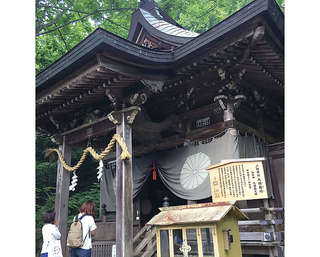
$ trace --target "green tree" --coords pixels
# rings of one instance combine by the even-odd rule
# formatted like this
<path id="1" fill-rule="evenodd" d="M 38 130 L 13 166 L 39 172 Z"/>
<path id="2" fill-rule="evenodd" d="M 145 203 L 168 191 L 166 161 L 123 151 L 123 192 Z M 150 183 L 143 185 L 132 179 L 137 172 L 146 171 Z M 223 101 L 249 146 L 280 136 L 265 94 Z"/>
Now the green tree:
<path id="1" fill-rule="evenodd" d="M 36 72 L 40 71 L 55 61 L 81 41 L 98 27 L 101 27 L 124 38 L 127 37 L 130 24 L 131 14 L 137 7 L 138 2 L 135 0 L 118 1 L 108 0 L 110 1 L 98 0 L 94 1 L 90 0 L 36 0 Z"/>
<path id="2" fill-rule="evenodd" d="M 36 0 L 36 71 L 38 72 L 52 63 L 62 56 L 97 28 L 101 27 L 123 38 L 127 38 L 130 25 L 131 15 L 138 6 L 137 0 L 75 0 Z M 156 0 L 160 8 L 161 8 L 186 29 L 200 33 L 206 31 L 244 6 L 253 0 Z M 276 0 L 283 11 L 284 9 L 284 0 Z"/>
<path id="3" fill-rule="evenodd" d="M 192 31 L 200 33 L 204 32 L 211 28 L 211 27 L 225 19 L 246 5 L 254 0 L 187 0 L 189 1 L 181 0 L 159 0 L 158 3 L 160 8 L 166 12 L 171 17 L 177 21 L 181 25 L 185 28 Z M 283 7 L 284 0 L 276 0 L 283 12 L 284 9 L 284 5 Z"/>

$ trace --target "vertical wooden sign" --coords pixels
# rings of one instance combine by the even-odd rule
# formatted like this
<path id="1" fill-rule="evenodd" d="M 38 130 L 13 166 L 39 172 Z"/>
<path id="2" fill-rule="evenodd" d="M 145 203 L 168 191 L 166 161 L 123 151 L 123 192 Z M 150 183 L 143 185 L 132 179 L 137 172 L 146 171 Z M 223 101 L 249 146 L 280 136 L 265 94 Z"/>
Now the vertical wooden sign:
<path id="1" fill-rule="evenodd" d="M 218 164 L 208 167 L 210 178 L 212 197 L 213 202 L 219 202 L 243 200 L 258 199 L 265 199 L 269 197 L 268 193 L 263 164 L 263 158 L 254 158 L 250 159 L 243 159 L 224 161 Z"/>

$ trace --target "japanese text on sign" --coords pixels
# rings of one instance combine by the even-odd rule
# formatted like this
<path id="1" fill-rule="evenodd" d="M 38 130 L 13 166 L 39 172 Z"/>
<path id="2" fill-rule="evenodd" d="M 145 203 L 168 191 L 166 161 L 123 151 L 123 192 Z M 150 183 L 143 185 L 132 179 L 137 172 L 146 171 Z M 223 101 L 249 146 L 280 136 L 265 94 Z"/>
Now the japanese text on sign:
<path id="1" fill-rule="evenodd" d="M 268 198 L 267 185 L 266 187 L 265 176 L 262 161 L 242 161 L 240 160 L 236 162 L 234 161 L 230 163 L 224 163 L 220 165 L 215 165 L 215 167 L 209 167 L 211 188 L 212 192 L 212 198 L 214 202 L 231 201 L 238 200 L 261 199 Z"/>

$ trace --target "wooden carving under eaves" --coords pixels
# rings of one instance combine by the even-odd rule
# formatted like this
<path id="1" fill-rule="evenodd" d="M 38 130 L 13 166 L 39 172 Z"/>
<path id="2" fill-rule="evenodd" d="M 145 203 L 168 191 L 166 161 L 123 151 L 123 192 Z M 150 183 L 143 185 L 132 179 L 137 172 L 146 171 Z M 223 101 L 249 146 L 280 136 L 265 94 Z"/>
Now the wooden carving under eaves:
<path id="1" fill-rule="evenodd" d="M 126 115 L 126 122 L 131 125 L 133 123 L 136 116 L 141 110 L 141 108 L 137 106 L 130 106 L 132 107 L 125 108 L 119 111 L 113 111 L 107 115 L 108 119 L 113 123 L 116 125 L 122 124 L 121 123 L 121 119 L 122 115 L 120 114 L 125 113 Z"/>
<path id="2" fill-rule="evenodd" d="M 137 40 L 136 43 L 143 46 L 151 49 L 164 50 L 171 50 L 177 47 L 178 45 L 170 43 L 164 42 L 150 35 L 142 28 L 141 35 Z"/>
<path id="3" fill-rule="evenodd" d="M 142 107 L 140 112 L 136 119 L 133 129 L 133 134 L 134 132 L 136 142 L 142 145 L 147 145 L 151 144 L 155 145 L 164 139 L 161 134 L 162 132 L 170 130 L 174 131 L 177 133 L 184 133 L 183 126 L 178 116 L 174 114 L 170 115 L 160 122 L 153 122 L 145 109 Z"/>

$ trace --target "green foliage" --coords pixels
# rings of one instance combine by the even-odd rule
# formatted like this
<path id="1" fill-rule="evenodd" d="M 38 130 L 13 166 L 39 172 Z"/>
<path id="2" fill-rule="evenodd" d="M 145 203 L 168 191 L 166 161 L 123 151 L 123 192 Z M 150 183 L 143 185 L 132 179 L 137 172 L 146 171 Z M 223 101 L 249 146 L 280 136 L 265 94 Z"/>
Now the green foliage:
<path id="1" fill-rule="evenodd" d="M 131 15 L 138 6 L 137 0 L 75 0 L 38 0 L 36 7 L 36 72 L 42 70 L 62 56 L 97 28 L 101 27 L 123 38 L 127 38 L 130 25 Z M 175 20 L 184 27 L 189 30 L 200 33 L 206 31 L 244 6 L 253 0 L 157 0 L 158 6 L 170 15 Z M 284 10 L 284 0 L 276 0 L 283 12 Z"/>
<path id="2" fill-rule="evenodd" d="M 93 185 L 86 191 L 79 191 L 71 192 L 69 202 L 69 212 L 68 221 L 71 222 L 75 214 L 79 213 L 79 208 L 84 201 L 90 200 L 94 201 L 94 202 L 96 206 L 96 217 L 98 216 L 99 210 L 98 212 L 100 201 L 100 184 L 98 183 L 93 183 Z"/>
<path id="3" fill-rule="evenodd" d="M 164 11 L 186 29 L 192 31 L 200 33 L 205 32 L 213 26 L 222 21 L 254 0 L 187 0 L 189 1 L 181 0 L 159 0 L 158 3 L 160 8 Z M 281 7 L 285 0 L 277 0 L 278 5 L 279 5 L 283 11 L 285 9 Z"/>
<path id="4" fill-rule="evenodd" d="M 50 147 L 55 147 L 55 145 L 51 142 L 50 138 L 43 135 L 37 135 L 36 138 L 36 199 L 36 221 L 37 225 L 42 225 L 41 221 L 42 213 L 49 210 L 54 208 L 56 178 L 57 162 L 49 162 L 44 158 L 43 151 Z"/>
<path id="5" fill-rule="evenodd" d="M 38 72 L 46 67 L 58 59 L 92 32 L 99 27 L 103 28 L 123 38 L 127 38 L 130 24 L 131 14 L 137 7 L 139 3 L 135 0 L 128 0 L 124 1 L 116 0 L 98 0 L 94 1 L 90 0 L 38 0 L 36 8 L 36 71 Z"/>

